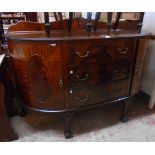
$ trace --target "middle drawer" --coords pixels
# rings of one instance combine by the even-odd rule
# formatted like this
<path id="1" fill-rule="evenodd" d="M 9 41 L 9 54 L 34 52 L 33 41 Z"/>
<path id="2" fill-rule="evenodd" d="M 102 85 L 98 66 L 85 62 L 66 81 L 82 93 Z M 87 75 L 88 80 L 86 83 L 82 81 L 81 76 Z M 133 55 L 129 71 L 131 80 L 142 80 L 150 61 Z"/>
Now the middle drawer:
<path id="1" fill-rule="evenodd" d="M 95 62 L 89 63 L 83 62 L 82 64 L 71 66 L 73 65 L 70 65 L 69 74 L 68 72 L 69 78 L 69 86 L 72 87 L 81 85 L 85 84 L 86 85 L 92 85 L 100 83 L 103 83 L 111 81 L 127 79 L 129 75 L 130 65 L 130 61 L 115 61 L 111 62 Z"/>

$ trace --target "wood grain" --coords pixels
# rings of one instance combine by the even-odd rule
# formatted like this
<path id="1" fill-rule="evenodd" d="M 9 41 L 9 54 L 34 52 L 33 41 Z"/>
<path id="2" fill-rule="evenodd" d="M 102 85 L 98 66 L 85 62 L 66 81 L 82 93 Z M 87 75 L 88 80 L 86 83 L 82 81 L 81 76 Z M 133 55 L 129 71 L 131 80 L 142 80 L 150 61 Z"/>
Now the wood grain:
<path id="1" fill-rule="evenodd" d="M 47 38 L 43 30 L 45 25 L 27 22 L 21 22 L 14 26 L 10 27 L 8 35 L 9 50 L 13 64 L 19 95 L 23 102 L 26 106 L 38 110 L 52 111 L 67 110 L 81 105 L 77 103 L 76 96 L 78 96 L 82 100 L 87 100 L 87 96 L 91 96 L 91 99 L 87 105 L 113 100 L 124 97 L 127 97 L 138 92 L 140 88 L 140 79 L 141 75 L 140 72 L 137 78 L 134 76 L 133 69 L 137 63 L 143 61 L 144 56 L 141 56 L 145 41 L 143 42 L 140 40 L 146 40 L 150 37 L 150 33 L 138 33 L 136 30 L 132 31 L 121 30 L 123 31 L 112 31 L 109 38 L 103 37 L 108 32 L 104 29 L 100 31 L 93 32 L 89 37 L 83 30 L 84 28 L 80 25 L 78 20 L 72 20 L 72 32 L 67 32 L 67 20 L 62 20 L 61 23 L 66 30 L 59 30 L 60 21 L 52 22 L 51 26 L 57 26 L 51 32 L 51 36 Z M 104 27 L 101 22 L 97 22 L 103 29 Z M 131 94 L 129 92 L 130 88 L 132 89 Z M 137 49 L 134 48 L 136 43 Z M 139 68 L 141 73 L 142 67 Z M 101 94 L 103 94 L 108 94 L 105 96 Z"/>

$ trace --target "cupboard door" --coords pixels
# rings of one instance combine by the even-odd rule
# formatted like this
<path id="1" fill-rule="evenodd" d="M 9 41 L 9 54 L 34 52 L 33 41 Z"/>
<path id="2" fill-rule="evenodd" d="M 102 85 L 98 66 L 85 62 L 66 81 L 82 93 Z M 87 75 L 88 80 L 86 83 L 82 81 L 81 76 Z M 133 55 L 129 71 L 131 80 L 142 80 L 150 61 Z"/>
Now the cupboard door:
<path id="1" fill-rule="evenodd" d="M 16 50 L 13 51 L 12 55 L 15 72 L 16 77 L 20 95 L 26 105 L 31 107 L 34 108 L 44 110 L 50 110 L 63 109 L 64 107 L 63 83 L 62 69 L 61 56 L 61 44 L 51 43 L 33 42 L 29 43 L 25 42 L 23 43 L 18 43 L 16 47 Z"/>

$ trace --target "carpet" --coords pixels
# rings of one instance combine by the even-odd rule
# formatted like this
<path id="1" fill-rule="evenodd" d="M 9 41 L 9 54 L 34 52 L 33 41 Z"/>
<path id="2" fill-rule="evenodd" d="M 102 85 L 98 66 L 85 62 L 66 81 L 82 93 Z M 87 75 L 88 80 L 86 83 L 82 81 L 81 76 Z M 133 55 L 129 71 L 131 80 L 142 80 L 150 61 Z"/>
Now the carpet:
<path id="1" fill-rule="evenodd" d="M 155 141 L 155 114 L 154 110 L 149 110 L 148 107 L 149 97 L 143 93 L 141 93 L 134 97 L 128 111 L 129 121 L 125 123 L 120 122 L 120 117 L 122 105 L 117 103 L 109 104 L 102 107 L 86 110 L 81 111 L 76 113 L 73 119 L 73 127 L 74 137 L 70 139 L 65 139 L 63 133 L 63 114 L 55 114 L 43 113 L 28 111 L 28 113 L 25 117 L 21 117 L 17 116 L 11 118 L 11 123 L 15 131 L 19 135 L 19 139 L 13 142 L 77 142 L 75 141 L 82 142 L 135 142 L 139 141 L 140 142 Z"/>

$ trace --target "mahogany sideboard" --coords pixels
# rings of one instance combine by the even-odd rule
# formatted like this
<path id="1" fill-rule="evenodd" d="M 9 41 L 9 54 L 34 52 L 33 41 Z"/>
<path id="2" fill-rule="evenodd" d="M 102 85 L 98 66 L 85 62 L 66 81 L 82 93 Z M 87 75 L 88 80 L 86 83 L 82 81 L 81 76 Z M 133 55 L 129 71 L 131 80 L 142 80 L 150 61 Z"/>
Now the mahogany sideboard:
<path id="1" fill-rule="evenodd" d="M 66 30 L 51 30 L 49 36 L 45 33 L 43 24 L 27 22 L 19 22 L 19 23 L 9 28 L 7 35 L 10 59 L 14 73 L 15 80 L 19 98 L 26 107 L 41 112 L 48 112 L 65 113 L 65 126 L 64 133 L 66 138 L 69 138 L 73 136 L 70 126 L 71 124 L 71 117 L 75 111 L 95 107 L 114 102 L 122 102 L 139 92 L 141 84 L 141 77 L 143 62 L 145 55 L 146 48 L 150 33 L 130 30 L 112 30 L 107 34 L 107 29 L 100 29 L 88 33 L 84 30 L 79 30 L 77 29 L 70 32 Z M 122 112 L 121 119 L 124 122 L 128 120 L 126 113 L 128 104 L 124 101 L 124 108 Z M 76 25 L 76 21 L 72 22 Z"/>

